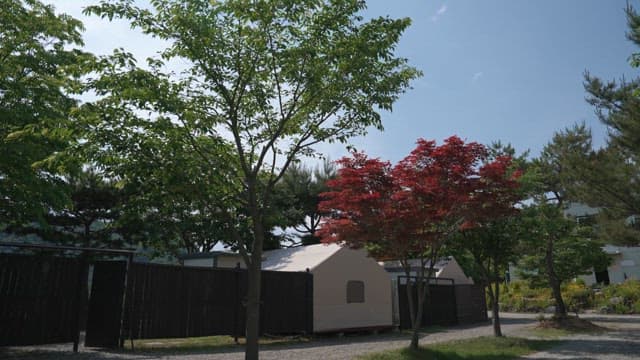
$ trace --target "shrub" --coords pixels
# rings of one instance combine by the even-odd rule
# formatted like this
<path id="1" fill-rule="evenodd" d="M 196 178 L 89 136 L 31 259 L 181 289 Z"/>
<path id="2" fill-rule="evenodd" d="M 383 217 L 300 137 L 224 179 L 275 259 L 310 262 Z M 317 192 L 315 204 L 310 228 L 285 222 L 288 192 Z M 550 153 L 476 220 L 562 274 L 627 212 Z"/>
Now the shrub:
<path id="1" fill-rule="evenodd" d="M 640 314 L 640 281 L 636 280 L 628 280 L 620 284 L 613 284 L 602 288 L 601 293 L 595 296 L 595 305 L 602 311 L 611 312 L 619 314 Z"/>
<path id="2" fill-rule="evenodd" d="M 593 290 L 585 285 L 584 281 L 580 282 L 576 281 L 576 282 L 569 283 L 562 287 L 562 292 L 563 298 L 569 311 L 577 313 L 581 312 L 587 309 L 593 308 L 595 303 Z"/>
<path id="3" fill-rule="evenodd" d="M 596 309 L 602 312 L 622 314 L 640 314 L 640 280 L 628 280 L 621 284 L 608 285 L 597 291 L 585 285 L 583 281 L 576 281 L 562 285 L 562 295 L 569 311 L 578 313 L 587 309 Z M 517 281 L 501 288 L 500 304 L 502 311 L 527 312 L 541 312 L 555 304 L 549 288 L 533 288 L 525 281 Z"/>
<path id="4" fill-rule="evenodd" d="M 505 286 L 501 290 L 500 303 L 502 311 L 527 312 L 539 312 L 552 305 L 551 294 L 550 289 L 538 288 L 531 288 L 526 281 L 517 281 Z"/>

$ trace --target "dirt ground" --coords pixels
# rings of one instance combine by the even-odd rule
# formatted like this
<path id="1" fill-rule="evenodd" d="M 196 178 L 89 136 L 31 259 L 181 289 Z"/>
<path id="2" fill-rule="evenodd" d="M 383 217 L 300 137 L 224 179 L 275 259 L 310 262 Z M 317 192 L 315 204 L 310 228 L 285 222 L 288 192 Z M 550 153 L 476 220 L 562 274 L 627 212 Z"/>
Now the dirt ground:
<path id="1" fill-rule="evenodd" d="M 589 335 L 574 335 L 564 338 L 562 344 L 545 352 L 531 354 L 525 358 L 530 359 L 640 359 L 640 316 L 623 316 L 586 314 L 581 316 L 609 329 L 607 332 Z M 300 360 L 351 359 L 359 355 L 407 346 L 409 341 L 409 335 L 397 333 L 320 338 L 306 343 L 271 346 L 262 349 L 260 358 L 266 360 Z M 81 348 L 78 354 L 71 352 L 71 344 L 57 345 L 16 348 L 0 348 L 0 358 L 27 360 L 72 359 L 85 360 L 91 359 L 100 360 L 113 359 L 136 360 L 158 359 L 175 360 L 239 360 L 245 358 L 241 348 L 229 348 L 212 351 L 171 352 L 167 351 L 139 352 L 98 351 L 94 349 Z M 492 327 L 487 322 L 470 326 L 459 326 L 442 329 L 438 332 L 426 334 L 421 338 L 421 345 L 493 334 Z M 531 336 L 529 331 L 537 323 L 535 314 L 522 314 L 506 313 L 501 316 L 503 323 L 503 331 L 506 336 Z"/>

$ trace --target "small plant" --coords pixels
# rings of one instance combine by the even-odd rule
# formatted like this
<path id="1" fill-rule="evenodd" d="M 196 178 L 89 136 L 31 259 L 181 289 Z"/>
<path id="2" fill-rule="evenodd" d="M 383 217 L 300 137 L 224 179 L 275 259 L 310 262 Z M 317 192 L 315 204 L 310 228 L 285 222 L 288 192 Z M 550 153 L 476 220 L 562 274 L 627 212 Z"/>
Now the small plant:
<path id="1" fill-rule="evenodd" d="M 564 286 L 562 290 L 564 299 L 567 305 L 569 311 L 573 312 L 577 315 L 586 309 L 594 307 L 594 295 L 593 290 L 586 286 L 583 281 L 575 281 L 577 282 L 570 283 Z"/>
<path id="2" fill-rule="evenodd" d="M 640 281 L 636 280 L 628 280 L 620 284 L 613 284 L 602 288 L 600 293 L 596 294 L 594 301 L 595 305 L 599 310 L 601 312 L 607 312 L 619 314 L 640 314 Z"/>

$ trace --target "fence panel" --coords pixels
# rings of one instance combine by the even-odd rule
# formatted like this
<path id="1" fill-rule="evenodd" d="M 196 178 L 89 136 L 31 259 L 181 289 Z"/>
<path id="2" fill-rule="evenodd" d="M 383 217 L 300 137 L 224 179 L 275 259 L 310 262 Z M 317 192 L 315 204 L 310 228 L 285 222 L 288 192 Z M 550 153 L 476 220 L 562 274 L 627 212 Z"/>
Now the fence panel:
<path id="1" fill-rule="evenodd" d="M 247 275 L 245 270 L 235 269 L 213 269 L 163 265 L 143 264 L 132 264 L 131 277 L 126 298 L 126 315 L 124 321 L 124 333 L 136 339 L 206 336 L 213 335 L 243 335 L 245 324 L 245 308 Z M 304 273 L 292 273 L 264 271 L 262 285 L 261 328 L 262 333 L 278 334 L 285 333 L 312 333 L 312 275 Z"/>
<path id="2" fill-rule="evenodd" d="M 0 346 L 45 344 L 71 342 L 75 340 L 78 317 L 77 294 L 79 290 L 80 272 L 81 267 L 77 259 L 59 257 L 6 254 L 0 254 Z"/>
<path id="3" fill-rule="evenodd" d="M 93 276 L 87 321 L 87 325 L 85 341 L 85 346 L 96 347 L 118 347 L 121 334 L 121 320 L 126 271 L 126 262 L 122 261 L 99 261 L 94 264 Z"/>
<path id="4" fill-rule="evenodd" d="M 458 318 L 459 324 L 467 324 L 480 322 L 488 320 L 486 301 L 483 287 L 479 285 L 455 285 Z"/>
<path id="5" fill-rule="evenodd" d="M 262 291 L 261 296 L 262 300 L 261 315 L 261 332 L 269 334 L 304 333 L 311 334 L 313 330 L 313 276 L 308 273 L 287 273 L 271 271 L 263 271 L 262 278 Z"/>
<path id="6" fill-rule="evenodd" d="M 457 324 L 456 299 L 454 286 L 450 285 L 441 285 L 429 284 L 429 298 L 425 298 L 422 320 L 421 322 L 422 326 L 435 325 L 450 325 Z M 398 298 L 399 304 L 400 326 L 401 329 L 411 328 L 411 322 L 407 294 L 406 285 L 398 281 Z M 413 290 L 413 297 L 415 306 L 417 306 L 417 294 L 414 285 Z"/>

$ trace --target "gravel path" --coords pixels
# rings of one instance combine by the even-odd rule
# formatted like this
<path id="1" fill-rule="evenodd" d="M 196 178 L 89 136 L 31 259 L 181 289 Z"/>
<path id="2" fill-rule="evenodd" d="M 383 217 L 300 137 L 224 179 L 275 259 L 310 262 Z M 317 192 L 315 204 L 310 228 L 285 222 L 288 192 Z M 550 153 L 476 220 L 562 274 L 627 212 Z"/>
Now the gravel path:
<path id="1" fill-rule="evenodd" d="M 640 359 L 640 316 L 631 316 L 597 315 L 582 315 L 581 317 L 612 330 L 602 334 L 584 335 L 576 335 L 565 338 L 562 344 L 547 351 L 533 354 L 525 357 L 527 359 L 582 359 L 623 360 Z"/>
<path id="2" fill-rule="evenodd" d="M 600 335 L 584 335 L 568 337 L 568 341 L 549 351 L 530 355 L 527 359 L 640 359 L 640 316 L 619 316 L 586 315 L 582 316 L 614 330 Z M 392 333 L 388 334 L 319 338 L 307 343 L 263 347 L 260 358 L 264 360 L 300 360 L 351 359 L 359 355 L 407 346 L 410 338 L 405 334 Z M 70 352 L 70 344 L 62 345 L 21 348 L 0 348 L 0 358 L 27 360 L 45 360 L 65 358 L 84 360 L 104 360 L 111 359 L 134 360 L 160 359 L 167 360 L 239 360 L 245 358 L 241 348 L 223 349 L 216 353 L 206 352 L 171 353 L 165 352 L 125 353 L 98 351 L 83 348 L 77 355 Z M 485 323 L 480 325 L 451 327 L 439 332 L 424 335 L 419 342 L 423 345 L 433 343 L 488 335 L 492 335 L 492 327 Z M 533 314 L 510 314 L 502 314 L 503 332 L 508 336 L 522 336 L 527 334 L 526 329 L 536 322 Z"/>

